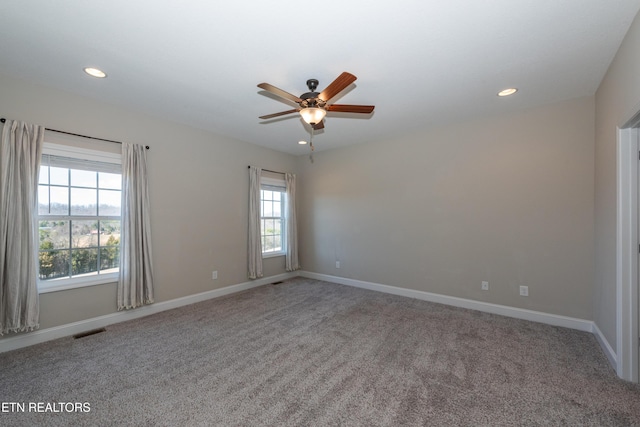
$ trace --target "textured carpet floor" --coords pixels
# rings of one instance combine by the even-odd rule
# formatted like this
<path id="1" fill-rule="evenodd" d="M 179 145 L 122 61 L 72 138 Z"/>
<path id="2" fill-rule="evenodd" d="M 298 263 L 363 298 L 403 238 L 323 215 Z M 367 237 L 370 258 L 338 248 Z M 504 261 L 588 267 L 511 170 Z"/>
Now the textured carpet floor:
<path id="1" fill-rule="evenodd" d="M 447 426 L 530 426 L 545 425 L 640 426 L 640 386 L 618 380 L 591 334 L 338 285 L 298 278 L 108 327 L 106 332 L 76 340 L 65 338 L 0 355 L 0 402 L 89 402 L 90 412 L 81 413 L 21 412 L 0 413 L 0 425 L 22 426 L 54 425 L 217 426 L 393 426 L 412 425 Z"/>

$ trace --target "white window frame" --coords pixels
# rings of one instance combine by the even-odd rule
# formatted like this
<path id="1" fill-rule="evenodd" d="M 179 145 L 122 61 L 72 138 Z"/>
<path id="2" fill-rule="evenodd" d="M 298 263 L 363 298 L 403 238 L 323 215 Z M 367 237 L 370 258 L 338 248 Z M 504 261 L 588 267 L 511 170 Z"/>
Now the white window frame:
<path id="1" fill-rule="evenodd" d="M 37 279 L 38 293 L 45 293 L 91 286 L 109 283 L 117 282 L 119 277 L 119 272 L 95 274 L 84 276 L 46 280 Z M 58 156 L 88 161 L 95 161 L 114 164 L 121 165 L 121 154 L 88 149 L 77 147 L 45 142 L 43 146 L 42 154 Z M 37 253 L 36 259 L 38 272 L 39 277 L 39 244 L 36 249 Z M 36 227 L 39 223 L 40 216 L 36 214 Z"/>
<path id="2" fill-rule="evenodd" d="M 264 218 L 279 218 L 277 217 L 264 217 L 263 215 L 262 190 L 279 191 L 282 193 L 281 200 L 281 213 L 280 217 L 281 223 L 281 229 L 282 249 L 279 251 L 275 251 L 265 252 L 263 246 L 262 253 L 262 259 L 282 256 L 286 256 L 286 223 L 285 208 L 286 186 L 283 178 L 281 180 L 263 176 L 261 178 L 261 194 L 260 213 L 261 225 Z M 261 239 L 263 238 L 262 231 L 262 226 L 261 229 Z"/>

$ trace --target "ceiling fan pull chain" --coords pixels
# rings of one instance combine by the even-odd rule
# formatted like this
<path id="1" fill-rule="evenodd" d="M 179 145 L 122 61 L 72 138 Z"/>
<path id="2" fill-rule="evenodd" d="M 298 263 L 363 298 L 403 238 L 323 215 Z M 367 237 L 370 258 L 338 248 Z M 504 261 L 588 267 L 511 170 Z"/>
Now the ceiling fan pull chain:
<path id="1" fill-rule="evenodd" d="M 313 126 L 311 126 L 310 137 L 310 148 L 312 152 L 314 151 L 313 138 L 314 130 Z"/>

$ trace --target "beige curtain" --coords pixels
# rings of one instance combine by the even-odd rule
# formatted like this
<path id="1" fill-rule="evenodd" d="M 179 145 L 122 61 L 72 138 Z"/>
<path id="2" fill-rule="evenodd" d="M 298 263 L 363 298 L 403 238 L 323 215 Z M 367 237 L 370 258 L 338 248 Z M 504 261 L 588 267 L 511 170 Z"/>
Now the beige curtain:
<path id="1" fill-rule="evenodd" d="M 285 209 L 286 231 L 286 248 L 285 265 L 286 271 L 294 271 L 300 269 L 298 257 L 298 244 L 295 193 L 296 195 L 296 178 L 294 174 L 286 173 L 285 176 L 286 188 Z"/>
<path id="2" fill-rule="evenodd" d="M 248 277 L 251 279 L 256 279 L 263 276 L 262 252 L 260 219 L 261 217 L 260 192 L 261 168 L 249 167 L 249 208 L 248 241 Z"/>
<path id="3" fill-rule="evenodd" d="M 32 125 L 19 121 L 7 120 L 2 130 L 0 168 L 0 335 L 10 332 L 29 331 L 39 327 L 39 304 L 37 286 L 37 257 L 38 245 L 37 222 L 37 195 L 38 177 L 45 127 Z"/>
<path id="4" fill-rule="evenodd" d="M 130 309 L 154 302 L 153 287 L 153 275 L 151 241 L 150 212 L 148 189 L 146 151 L 143 145 L 122 143 L 122 210 L 120 271 L 117 295 L 118 310 Z"/>

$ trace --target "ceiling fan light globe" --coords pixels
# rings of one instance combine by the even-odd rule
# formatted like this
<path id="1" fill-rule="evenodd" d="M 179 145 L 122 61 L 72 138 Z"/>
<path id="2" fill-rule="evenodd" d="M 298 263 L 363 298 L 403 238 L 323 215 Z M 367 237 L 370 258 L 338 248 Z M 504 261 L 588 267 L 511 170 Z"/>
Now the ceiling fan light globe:
<path id="1" fill-rule="evenodd" d="M 321 108 L 313 107 L 308 107 L 301 110 L 300 109 L 300 113 L 304 121 L 309 124 L 313 125 L 321 122 L 326 114 L 326 110 Z"/>

